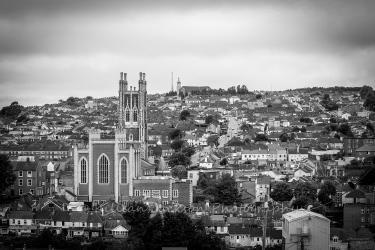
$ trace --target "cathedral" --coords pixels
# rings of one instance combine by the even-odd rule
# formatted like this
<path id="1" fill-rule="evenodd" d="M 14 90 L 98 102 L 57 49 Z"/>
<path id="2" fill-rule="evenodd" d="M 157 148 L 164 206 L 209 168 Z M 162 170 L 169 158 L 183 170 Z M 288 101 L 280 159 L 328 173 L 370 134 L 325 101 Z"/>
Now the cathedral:
<path id="1" fill-rule="evenodd" d="M 138 84 L 138 90 L 132 86 L 128 86 L 127 78 L 127 74 L 121 72 L 119 83 L 118 124 L 113 137 L 109 137 L 100 133 L 100 131 L 93 130 L 89 132 L 89 141 L 85 144 L 83 143 L 74 145 L 74 191 L 78 201 L 87 201 L 95 204 L 99 204 L 108 200 L 112 199 L 118 202 L 125 202 L 135 197 L 148 198 L 157 198 L 163 205 L 180 203 L 188 205 L 192 203 L 192 183 L 188 180 L 176 180 L 168 176 L 155 176 L 155 167 L 147 162 L 148 156 L 147 133 L 147 83 L 145 79 L 145 73 L 140 73 Z"/>

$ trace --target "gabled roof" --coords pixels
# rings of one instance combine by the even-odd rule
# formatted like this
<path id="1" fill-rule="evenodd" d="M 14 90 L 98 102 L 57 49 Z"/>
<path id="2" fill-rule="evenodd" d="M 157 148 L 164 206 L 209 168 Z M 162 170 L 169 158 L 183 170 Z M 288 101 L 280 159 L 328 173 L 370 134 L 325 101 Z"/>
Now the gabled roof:
<path id="1" fill-rule="evenodd" d="M 362 190 L 358 189 L 355 189 L 345 196 L 347 198 L 365 198 L 365 194 Z"/>
<path id="2" fill-rule="evenodd" d="M 88 214 L 87 224 L 88 223 L 102 223 L 103 220 L 102 219 L 100 215 L 96 212 L 90 211 Z"/>

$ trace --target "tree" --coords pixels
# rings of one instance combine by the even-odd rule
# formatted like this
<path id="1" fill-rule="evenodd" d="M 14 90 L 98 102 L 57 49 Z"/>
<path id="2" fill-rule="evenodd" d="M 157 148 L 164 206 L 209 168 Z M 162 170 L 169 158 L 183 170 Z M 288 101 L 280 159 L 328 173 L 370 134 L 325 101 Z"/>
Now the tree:
<path id="1" fill-rule="evenodd" d="M 337 120 L 334 118 L 332 117 L 329 119 L 330 123 L 337 123 Z"/>
<path id="2" fill-rule="evenodd" d="M 248 131 L 252 128 L 251 125 L 244 123 L 242 123 L 240 127 L 241 130 L 244 131 Z"/>
<path id="3" fill-rule="evenodd" d="M 184 153 L 180 152 L 176 152 L 172 154 L 169 159 L 168 165 L 172 168 L 175 166 L 180 165 L 187 166 L 191 164 L 191 162 L 190 158 L 185 155 Z"/>
<path id="4" fill-rule="evenodd" d="M 191 146 L 186 146 L 188 147 L 183 147 L 181 152 L 187 156 L 188 157 L 190 157 L 195 154 L 195 148 Z"/>
<path id="5" fill-rule="evenodd" d="M 170 212 L 166 212 L 163 216 L 163 227 L 162 231 L 163 237 L 163 247 L 167 246 L 170 247 L 177 247 L 175 246 L 183 247 L 187 247 L 190 240 L 194 237 L 195 233 L 195 228 L 191 220 L 187 214 L 183 212 L 176 212 L 174 213 Z"/>
<path id="6" fill-rule="evenodd" d="M 292 203 L 292 207 L 295 209 L 304 208 L 306 208 L 309 203 L 311 203 L 311 199 L 305 196 L 299 196 L 299 197 L 295 199 Z"/>
<path id="7" fill-rule="evenodd" d="M 312 119 L 307 117 L 302 117 L 301 119 L 300 117 L 300 122 L 309 123 L 313 123 Z"/>
<path id="8" fill-rule="evenodd" d="M 317 189 L 312 183 L 308 182 L 299 182 L 296 186 L 294 190 L 293 194 L 296 199 L 301 196 L 305 196 L 310 199 L 312 200 L 316 200 L 316 193 Z"/>
<path id="9" fill-rule="evenodd" d="M 163 219 L 160 213 L 158 213 L 153 217 L 151 218 L 148 225 L 146 230 L 144 240 L 146 250 L 147 249 L 154 250 L 158 250 L 162 248 L 163 244 L 162 232 L 163 226 Z M 121 248 L 124 249 L 128 249 L 126 248 Z"/>
<path id="10" fill-rule="evenodd" d="M 212 135 L 208 137 L 207 140 L 207 145 L 210 145 L 212 147 L 213 145 L 217 146 L 219 145 L 219 141 L 217 140 L 219 140 L 219 136 L 217 135 Z"/>
<path id="11" fill-rule="evenodd" d="M 341 133 L 347 136 L 348 136 L 352 137 L 353 135 L 353 134 L 351 130 L 351 126 L 349 124 L 345 123 L 344 124 L 340 124 L 340 125 L 341 126 L 337 127 L 336 131 Z"/>
<path id="12" fill-rule="evenodd" d="M 173 140 L 177 138 L 181 139 L 184 135 L 184 133 L 179 129 L 174 129 L 170 131 L 169 134 L 170 139 Z"/>
<path id="13" fill-rule="evenodd" d="M 228 160 L 225 158 L 224 158 L 220 161 L 220 165 L 223 165 L 221 166 L 226 165 L 228 164 Z"/>
<path id="14" fill-rule="evenodd" d="M 131 227 L 129 234 L 131 236 L 143 238 L 144 234 L 145 236 L 145 231 L 150 221 L 150 218 L 151 212 L 148 206 L 142 202 L 137 202 L 133 201 L 135 202 L 130 202 L 126 207 L 126 209 L 124 213 L 123 212 L 123 216 L 126 221 Z"/>
<path id="15" fill-rule="evenodd" d="M 181 122 L 182 121 L 186 120 L 188 119 L 186 118 L 190 116 L 190 112 L 187 110 L 183 110 L 182 112 L 181 110 L 180 117 Z"/>
<path id="16" fill-rule="evenodd" d="M 188 178 L 187 177 L 187 172 L 186 167 L 185 167 L 181 165 L 176 165 L 178 166 L 174 166 L 171 171 L 172 177 L 176 177 L 180 179 Z"/>
<path id="17" fill-rule="evenodd" d="M 261 99 L 262 97 L 262 95 L 261 94 L 257 94 L 256 97 L 256 99 Z"/>
<path id="18" fill-rule="evenodd" d="M 206 117 L 205 120 L 205 124 L 210 124 L 214 121 L 214 117 L 211 115 L 210 115 Z"/>
<path id="19" fill-rule="evenodd" d="M 303 127 L 299 130 L 302 132 L 306 132 L 307 131 L 306 127 Z"/>
<path id="20" fill-rule="evenodd" d="M 361 98 L 361 99 L 365 99 L 369 93 L 373 91 L 373 88 L 369 86 L 365 85 L 360 89 L 359 94 Z"/>
<path id="21" fill-rule="evenodd" d="M 16 121 L 18 122 L 16 123 L 21 123 L 26 122 L 30 119 L 28 118 L 24 115 L 22 115 L 18 117 Z"/>
<path id="22" fill-rule="evenodd" d="M 321 203 L 326 205 L 327 204 L 333 201 L 332 200 L 332 199 L 329 197 L 336 194 L 336 187 L 332 181 L 327 180 L 327 181 L 324 182 L 318 194 L 318 199 Z"/>
<path id="23" fill-rule="evenodd" d="M 320 161 L 327 161 L 331 160 L 331 156 L 326 154 L 322 155 L 321 154 Z"/>
<path id="24" fill-rule="evenodd" d="M 374 129 L 371 123 L 368 122 L 366 125 L 366 128 L 373 133 L 374 133 Z"/>
<path id="25" fill-rule="evenodd" d="M 256 134 L 255 141 L 255 142 L 260 141 L 269 141 L 268 137 L 264 134 Z"/>
<path id="26" fill-rule="evenodd" d="M 4 154 L 0 154 L 0 193 L 2 193 L 11 186 L 13 185 L 16 179 L 16 177 L 13 171 L 13 167 L 10 160 L 8 156 Z"/>
<path id="27" fill-rule="evenodd" d="M 235 203 L 240 202 L 240 196 L 235 179 L 229 174 L 223 174 L 220 179 L 216 182 L 214 186 L 208 186 L 208 188 L 206 188 L 204 192 L 207 195 L 213 195 L 216 203 L 220 203 L 226 205 L 232 205 Z"/>
<path id="28" fill-rule="evenodd" d="M 6 106 L 1 109 L 0 114 L 6 117 L 8 117 L 13 120 L 17 118 L 21 112 L 23 108 L 23 106 L 20 106 L 17 101 L 13 102 L 12 102 L 10 106 Z"/>
<path id="29" fill-rule="evenodd" d="M 279 137 L 280 141 L 282 142 L 286 142 L 290 139 L 287 133 L 282 133 Z"/>
<path id="30" fill-rule="evenodd" d="M 270 194 L 270 196 L 273 200 L 278 201 L 290 201 L 293 197 L 293 191 L 289 183 L 283 182 L 278 182 L 275 186 Z"/>
<path id="31" fill-rule="evenodd" d="M 176 151 L 180 151 L 185 143 L 185 141 L 180 139 L 177 139 L 173 141 L 170 145 L 170 147 Z"/>
<path id="32" fill-rule="evenodd" d="M 212 179 L 208 177 L 209 176 L 205 173 L 201 173 L 199 176 L 197 183 L 197 187 L 203 190 L 204 190 L 209 186 L 210 182 Z"/>

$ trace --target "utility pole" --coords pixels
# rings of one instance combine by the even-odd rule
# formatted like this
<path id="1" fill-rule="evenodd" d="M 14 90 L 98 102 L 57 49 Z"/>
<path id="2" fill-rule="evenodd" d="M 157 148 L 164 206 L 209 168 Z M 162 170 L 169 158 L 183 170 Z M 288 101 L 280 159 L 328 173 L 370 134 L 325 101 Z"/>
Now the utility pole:
<path id="1" fill-rule="evenodd" d="M 268 208 L 268 204 L 267 200 L 264 204 L 265 214 L 264 213 L 263 229 L 262 246 L 262 250 L 265 250 L 266 241 L 266 237 L 267 221 L 267 216 Z"/>

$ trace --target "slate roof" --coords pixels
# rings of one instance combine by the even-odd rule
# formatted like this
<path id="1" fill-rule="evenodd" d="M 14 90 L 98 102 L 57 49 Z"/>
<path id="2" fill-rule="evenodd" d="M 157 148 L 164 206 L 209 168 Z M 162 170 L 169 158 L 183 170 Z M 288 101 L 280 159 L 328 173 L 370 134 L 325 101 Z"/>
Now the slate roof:
<path id="1" fill-rule="evenodd" d="M 70 220 L 68 221 L 73 222 L 87 222 L 88 214 L 86 212 L 82 211 L 73 211 L 71 212 L 70 213 Z"/>
<path id="2" fill-rule="evenodd" d="M 249 235 L 250 235 L 250 228 L 249 226 L 241 225 L 234 225 L 236 226 L 231 225 L 229 226 L 228 227 L 228 233 L 232 235 L 232 234 Z"/>
<path id="3" fill-rule="evenodd" d="M 34 213 L 31 211 L 12 211 L 9 215 L 9 219 L 33 219 L 34 217 Z"/>
<path id="4" fill-rule="evenodd" d="M 365 198 L 365 193 L 359 189 L 355 189 L 345 196 L 347 198 Z"/>

